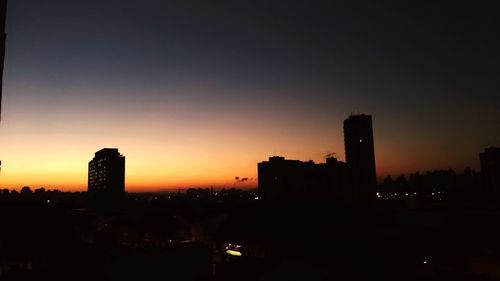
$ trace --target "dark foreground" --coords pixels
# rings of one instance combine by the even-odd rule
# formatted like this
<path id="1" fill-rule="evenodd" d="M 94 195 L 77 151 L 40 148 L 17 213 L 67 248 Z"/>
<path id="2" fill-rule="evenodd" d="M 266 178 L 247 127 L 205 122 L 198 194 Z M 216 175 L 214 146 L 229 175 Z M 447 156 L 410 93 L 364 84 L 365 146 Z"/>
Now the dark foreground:
<path id="1" fill-rule="evenodd" d="M 374 280 L 500 280 L 500 211 L 490 207 L 467 207 L 444 203 L 423 205 L 408 204 L 404 202 L 378 202 L 376 207 L 365 209 L 335 206 L 327 200 L 307 198 L 276 202 L 265 202 L 255 199 L 251 193 L 233 191 L 224 196 L 206 197 L 201 194 L 185 196 L 134 195 L 120 201 L 110 202 L 94 202 L 82 194 L 60 194 L 53 199 L 29 197 L 0 201 L 1 222 L 0 243 L 0 280 Z"/>

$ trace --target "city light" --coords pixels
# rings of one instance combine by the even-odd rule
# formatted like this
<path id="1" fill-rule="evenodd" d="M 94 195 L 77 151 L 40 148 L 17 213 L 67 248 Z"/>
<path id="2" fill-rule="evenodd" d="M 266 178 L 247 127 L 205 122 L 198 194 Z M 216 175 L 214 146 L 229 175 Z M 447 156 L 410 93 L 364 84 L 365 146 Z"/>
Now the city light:
<path id="1" fill-rule="evenodd" d="M 242 253 L 238 251 L 232 250 L 226 250 L 226 253 L 233 256 L 242 256 Z"/>

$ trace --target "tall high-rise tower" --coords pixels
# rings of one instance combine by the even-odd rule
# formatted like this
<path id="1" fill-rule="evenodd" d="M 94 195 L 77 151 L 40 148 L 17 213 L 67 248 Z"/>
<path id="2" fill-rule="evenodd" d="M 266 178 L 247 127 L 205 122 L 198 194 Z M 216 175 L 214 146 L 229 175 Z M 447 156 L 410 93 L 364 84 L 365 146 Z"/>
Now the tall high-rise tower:
<path id="1" fill-rule="evenodd" d="M 5 49 L 6 35 L 5 31 L 6 17 L 7 0 L 0 0 L 0 121 L 1 119 L 1 109 L 2 97 L 3 77 L 4 61 L 5 53 Z"/>
<path id="2" fill-rule="evenodd" d="M 359 115 L 351 115 L 348 119 L 344 120 L 344 139 L 345 145 L 346 163 L 350 169 L 352 178 L 352 193 L 353 199 L 369 203 L 374 202 L 376 195 L 376 172 L 372 122 L 372 117 L 369 115 L 361 114 Z"/>

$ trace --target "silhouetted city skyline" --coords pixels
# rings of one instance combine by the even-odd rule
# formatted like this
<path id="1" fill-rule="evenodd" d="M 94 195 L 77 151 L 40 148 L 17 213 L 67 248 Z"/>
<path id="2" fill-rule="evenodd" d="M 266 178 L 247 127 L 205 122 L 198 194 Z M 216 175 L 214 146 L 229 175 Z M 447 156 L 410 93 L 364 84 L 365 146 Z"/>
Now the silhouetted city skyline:
<path id="1" fill-rule="evenodd" d="M 498 13 L 491 3 L 446 1 L 342 1 L 253 0 L 249 1 L 163 0 L 15 0 L 0 0 L 0 159 L 4 160 L 0 177 L 0 280 L 182 280 L 191 281 L 342 280 L 426 281 L 449 280 L 500 281 L 500 132 L 495 125 L 500 122 Z"/>
<path id="2" fill-rule="evenodd" d="M 266 200 L 272 200 L 289 197 L 294 198 L 313 196 L 321 196 L 339 204 L 365 206 L 372 206 L 376 198 L 377 186 L 372 121 L 371 115 L 360 114 L 349 116 L 344 122 L 344 136 L 346 163 L 340 162 L 334 157 L 327 157 L 326 163 L 316 164 L 312 161 L 304 162 L 296 160 L 285 160 L 285 157 L 273 156 L 267 161 L 258 163 L 258 185 L 259 197 Z"/>
<path id="3" fill-rule="evenodd" d="M 472 5 L 439 1 L 431 5 L 425 2 L 321 1 L 225 1 L 214 3 L 203 1 L 110 0 L 104 1 L 21 0 L 8 2 L 6 29 L 9 37 L 6 45 L 0 141 L 0 156 L 3 166 L 0 185 L 18 189 L 24 185 L 84 191 L 87 185 L 86 161 L 97 147 L 119 147 L 128 157 L 128 191 L 150 191 L 198 186 L 230 186 L 235 176 L 249 179 L 238 187 L 257 187 L 255 163 L 274 155 L 323 163 L 325 154 L 338 151 L 337 158 L 344 162 L 342 120 L 352 112 L 370 112 L 377 120 L 374 137 L 379 181 L 389 175 L 439 169 L 461 170 L 467 165 L 478 171 L 477 152 L 489 146 L 499 146 L 500 135 L 493 125 L 500 119 L 497 108 L 499 88 L 496 67 L 498 59 L 497 15 L 488 3 Z"/>

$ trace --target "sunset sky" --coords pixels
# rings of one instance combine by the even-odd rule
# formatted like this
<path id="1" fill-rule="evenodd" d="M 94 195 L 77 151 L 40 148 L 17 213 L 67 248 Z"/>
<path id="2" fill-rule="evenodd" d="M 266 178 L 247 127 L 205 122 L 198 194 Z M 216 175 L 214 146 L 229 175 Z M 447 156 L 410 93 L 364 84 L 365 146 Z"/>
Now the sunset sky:
<path id="1" fill-rule="evenodd" d="M 7 45 L 0 131 L 1 187 L 18 189 L 25 185 L 66 190 L 86 190 L 88 163 L 99 148 L 116 147 L 126 156 L 126 191 L 151 191 L 181 187 L 256 187 L 257 163 L 275 154 L 293 159 L 323 162 L 325 154 L 333 152 L 344 161 L 342 121 L 352 113 L 364 113 L 373 115 L 375 147 L 378 177 L 410 172 L 453 168 L 461 171 L 466 166 L 479 169 L 479 152 L 488 146 L 500 146 L 500 64 L 497 11 L 486 4 L 463 5 L 456 2 L 398 1 L 311 1 L 242 0 L 235 1 L 178 0 L 12 0 L 8 2 Z M 235 176 L 251 178 L 246 184 L 235 183 Z"/>

